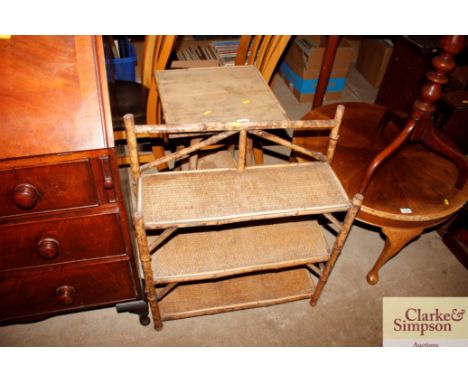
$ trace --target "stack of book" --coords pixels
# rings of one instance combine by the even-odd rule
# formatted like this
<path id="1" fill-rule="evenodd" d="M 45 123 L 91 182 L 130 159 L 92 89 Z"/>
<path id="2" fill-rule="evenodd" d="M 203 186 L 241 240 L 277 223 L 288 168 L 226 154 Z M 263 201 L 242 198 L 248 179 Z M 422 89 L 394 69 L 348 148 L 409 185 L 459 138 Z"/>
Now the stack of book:
<path id="1" fill-rule="evenodd" d="M 217 60 L 218 58 L 211 47 L 212 46 L 204 46 L 198 45 L 192 47 L 192 46 L 181 49 L 176 51 L 176 55 L 178 60 L 182 61 L 203 60 Z"/>
<path id="2" fill-rule="evenodd" d="M 234 66 L 238 48 L 239 46 L 239 40 L 218 40 L 211 42 L 211 46 L 217 57 L 219 61 L 222 66 Z"/>

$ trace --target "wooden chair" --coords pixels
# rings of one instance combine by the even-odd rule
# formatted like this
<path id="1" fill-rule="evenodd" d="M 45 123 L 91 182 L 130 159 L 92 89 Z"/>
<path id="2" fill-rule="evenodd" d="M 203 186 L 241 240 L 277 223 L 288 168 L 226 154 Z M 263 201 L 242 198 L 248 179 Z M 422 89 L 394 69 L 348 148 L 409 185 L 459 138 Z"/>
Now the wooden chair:
<path id="1" fill-rule="evenodd" d="M 259 70 L 266 82 L 270 83 L 272 76 L 280 58 L 282 55 L 291 37 L 288 35 L 257 35 L 253 36 L 247 35 L 241 37 L 236 59 L 235 65 L 243 65 L 247 64 L 256 66 Z"/>
<path id="2" fill-rule="evenodd" d="M 274 71 L 291 37 L 290 35 L 257 35 L 253 36 L 245 35 L 241 37 L 236 59 L 235 65 L 255 65 L 258 69 L 267 83 L 271 83 Z M 253 147 L 253 152 L 256 164 L 261 164 L 264 162 L 263 155 L 263 149 L 259 141 L 257 147 Z M 252 146 L 252 140 L 249 138 L 248 146 Z"/>
<path id="3" fill-rule="evenodd" d="M 130 113 L 135 116 L 135 120 L 139 123 L 158 124 L 162 122 L 162 116 L 157 87 L 153 74 L 155 70 L 160 70 L 165 69 L 172 51 L 176 36 L 170 35 L 149 35 L 145 37 L 143 56 L 141 68 L 141 83 L 126 81 L 117 81 L 109 84 L 109 89 L 114 127 L 114 140 L 119 141 L 126 140 L 126 134 L 122 121 L 124 115 Z M 161 134 L 138 136 L 152 139 L 152 154 L 139 156 L 140 162 L 145 163 L 158 158 L 164 156 L 164 149 L 161 138 Z M 118 165 L 129 164 L 129 160 L 128 155 L 118 157 Z"/>

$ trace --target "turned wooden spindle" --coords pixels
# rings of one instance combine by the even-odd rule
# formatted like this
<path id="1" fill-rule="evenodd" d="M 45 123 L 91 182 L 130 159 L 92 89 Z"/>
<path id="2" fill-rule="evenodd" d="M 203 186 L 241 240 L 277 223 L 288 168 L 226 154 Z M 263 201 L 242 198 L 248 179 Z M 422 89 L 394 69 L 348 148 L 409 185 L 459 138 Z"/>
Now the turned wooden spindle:
<path id="1" fill-rule="evenodd" d="M 465 157 L 461 153 L 449 146 L 440 138 L 433 125 L 432 115 L 435 110 L 435 104 L 442 96 L 442 86 L 448 82 L 448 78 L 447 73 L 454 69 L 455 65 L 454 56 L 462 51 L 464 44 L 464 36 L 446 36 L 441 39 L 440 45 L 441 49 L 441 53 L 433 59 L 432 64 L 434 68 L 426 74 L 427 81 L 422 88 L 419 98 L 415 101 L 411 115 L 407 118 L 405 126 L 399 135 L 383 150 L 373 159 L 359 187 L 359 192 L 364 193 L 371 179 L 377 170 L 383 163 L 387 159 L 402 147 L 407 141 L 416 142 L 421 142 L 425 147 L 434 152 L 445 157 L 451 161 L 457 166 L 459 173 L 455 186 L 460 189 L 464 186 L 468 172 L 468 163 Z"/>

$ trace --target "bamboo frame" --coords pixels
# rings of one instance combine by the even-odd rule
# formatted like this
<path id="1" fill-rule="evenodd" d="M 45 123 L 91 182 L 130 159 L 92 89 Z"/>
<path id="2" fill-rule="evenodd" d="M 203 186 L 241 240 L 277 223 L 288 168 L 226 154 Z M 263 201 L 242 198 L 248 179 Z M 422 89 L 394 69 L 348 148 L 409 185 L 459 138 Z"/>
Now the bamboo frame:
<path id="1" fill-rule="evenodd" d="M 176 160 L 181 158 L 193 152 L 198 150 L 203 147 L 216 143 L 232 135 L 236 134 L 237 131 L 226 131 L 215 135 L 203 141 L 196 143 L 193 145 L 182 149 L 151 162 L 143 165 L 140 168 L 140 172 L 144 172 L 161 164 L 169 162 L 172 160 Z"/>
<path id="2" fill-rule="evenodd" d="M 337 236 L 330 254 L 330 260 L 326 264 L 316 288 L 314 294 L 309 302 L 313 306 L 315 306 L 328 279 L 329 275 L 335 264 L 337 259 L 340 254 L 345 241 L 349 233 L 355 218 L 362 204 L 363 198 L 362 194 L 355 194 L 352 201 L 352 205 L 347 213 L 341 229 Z"/>
<path id="3" fill-rule="evenodd" d="M 128 114 L 123 117 L 125 127 L 127 134 L 127 141 L 129 154 L 131 174 L 132 176 L 132 190 L 134 195 L 137 196 L 137 184 L 138 180 L 141 175 L 139 163 L 136 133 L 135 135 L 134 128 L 135 124 L 133 115 Z"/>
<path id="4" fill-rule="evenodd" d="M 157 237 L 150 243 L 149 244 L 149 252 L 150 254 L 154 252 L 160 244 L 161 244 L 170 236 L 177 230 L 177 227 L 173 227 L 165 229 L 158 237 Z"/>
<path id="5" fill-rule="evenodd" d="M 322 274 L 322 272 L 320 268 L 314 264 L 306 264 L 307 267 L 314 272 L 320 277 Z"/>
<path id="6" fill-rule="evenodd" d="M 265 218 L 277 218 L 285 216 L 292 216 L 290 211 L 275 212 L 267 213 L 263 211 L 249 215 L 225 218 L 219 217 L 214 221 L 204 219 L 193 222 L 177 221 L 177 227 L 169 221 L 154 227 L 150 221 L 144 222 L 141 206 L 141 176 L 143 172 L 169 162 L 183 158 L 196 151 L 205 149 L 232 135 L 239 133 L 237 171 L 242 174 L 253 161 L 252 141 L 248 134 L 279 144 L 323 162 L 332 161 L 336 147 L 340 125 L 343 117 L 344 107 L 338 106 L 334 119 L 309 121 L 286 121 L 272 122 L 268 121 L 254 122 L 209 123 L 173 125 L 135 125 L 133 116 L 125 115 L 124 121 L 129 149 L 130 166 L 132 178 L 132 190 L 137 198 L 137 211 L 134 215 L 134 224 L 144 277 L 146 294 L 156 330 L 161 330 L 163 325 L 159 302 L 178 286 L 180 282 L 195 280 L 192 276 L 179 275 L 173 280 L 155 279 L 151 264 L 151 254 L 180 227 L 214 225 L 237 222 L 243 222 Z M 347 198 L 340 204 L 323 206 L 319 204 L 306 208 L 294 210 L 294 215 L 324 214 L 338 231 L 334 246 L 328 250 L 329 258 L 323 262 L 305 264 L 308 269 L 317 275 L 319 279 L 316 289 L 305 296 L 293 298 L 310 298 L 311 306 L 316 304 L 340 253 L 362 202 L 362 195 L 356 193 L 350 205 Z M 165 133 L 198 133 L 207 133 L 211 135 L 202 141 L 196 138 L 192 142 L 191 146 L 179 150 L 149 163 L 140 166 L 137 150 L 137 136 Z M 312 151 L 265 131 L 280 128 L 330 130 L 330 141 L 326 155 Z M 265 269 L 281 269 L 290 266 L 299 266 L 304 263 L 300 261 L 274 264 L 269 264 Z M 149 244 L 146 229 L 161 228 L 166 229 Z M 340 223 L 331 213 L 337 211 L 347 211 L 344 222 Z M 209 275 L 204 275 L 202 279 L 214 279 L 226 276 L 226 272 L 219 271 Z M 264 269 L 259 265 L 242 268 L 242 274 Z M 219 307 L 220 312 L 232 308 Z M 278 165 L 279 166 L 295 166 L 295 164 Z M 166 284 L 166 285 L 157 289 L 156 285 Z M 223 171 L 218 169 L 205 171 Z"/>
<path id="7" fill-rule="evenodd" d="M 278 137 L 274 135 L 261 130 L 252 130 L 248 132 L 260 137 L 273 142 L 289 148 L 293 150 L 309 156 L 317 160 L 321 161 L 325 161 L 328 159 L 321 153 L 312 151 L 290 142 L 282 138 Z"/>
<path id="8" fill-rule="evenodd" d="M 332 129 L 330 133 L 328 149 L 327 150 L 327 158 L 330 163 L 332 162 L 336 148 L 339 137 L 339 128 L 340 128 L 343 117 L 344 111 L 344 106 L 342 105 L 338 105 L 336 111 L 334 121 L 335 119 L 335 125 Z"/>
<path id="9" fill-rule="evenodd" d="M 158 296 L 154 287 L 153 274 L 151 266 L 151 258 L 148 246 L 147 236 L 145 231 L 143 215 L 140 211 L 134 214 L 134 223 L 138 248 L 139 248 L 140 260 L 143 270 L 145 285 L 145 291 L 152 315 L 153 319 L 153 323 L 155 330 L 162 330 L 163 325 L 158 303 Z"/>
<path id="10" fill-rule="evenodd" d="M 237 166 L 238 172 L 242 173 L 244 170 L 246 162 L 247 141 L 247 132 L 246 130 L 242 130 L 239 135 L 239 145 L 238 162 Z"/>
<path id="11" fill-rule="evenodd" d="M 214 218 L 210 220 L 196 220 L 180 222 L 169 221 L 155 224 L 147 223 L 145 225 L 147 229 L 164 229 L 172 227 L 176 224 L 178 228 L 215 226 L 234 223 L 249 222 L 257 221 L 258 220 L 283 218 L 292 216 L 302 216 L 323 214 L 330 211 L 335 212 L 343 212 L 348 210 L 349 206 L 341 206 L 338 208 L 332 208 L 325 207 L 310 209 L 298 210 L 274 213 L 263 213 L 261 212 L 252 214 L 248 216 L 240 216 L 224 218 Z"/>
<path id="12" fill-rule="evenodd" d="M 213 122 L 186 124 L 136 125 L 134 129 L 135 134 L 180 133 L 199 133 L 208 132 L 231 131 L 235 131 L 257 129 L 267 130 L 268 129 L 297 129 L 329 130 L 335 127 L 337 122 L 333 119 L 327 120 L 304 120 L 294 121 L 290 120 L 274 121 L 265 121 L 229 122 L 225 123 L 221 122 Z"/>
<path id="13" fill-rule="evenodd" d="M 175 282 L 167 284 L 163 289 L 162 289 L 157 293 L 158 297 L 158 301 L 160 301 L 169 293 L 175 288 L 179 285 L 179 282 Z"/>
<path id="14" fill-rule="evenodd" d="M 329 213 L 325 213 L 323 214 L 327 219 L 328 221 L 334 225 L 338 232 L 342 230 L 343 228 L 342 224 L 331 214 Z"/>

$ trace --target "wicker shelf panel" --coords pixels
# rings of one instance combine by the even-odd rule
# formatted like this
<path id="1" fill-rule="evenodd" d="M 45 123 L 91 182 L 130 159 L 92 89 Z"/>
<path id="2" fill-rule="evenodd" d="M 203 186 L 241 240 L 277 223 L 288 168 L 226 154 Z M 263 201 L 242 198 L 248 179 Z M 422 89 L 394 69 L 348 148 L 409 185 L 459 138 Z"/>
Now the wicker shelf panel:
<path id="1" fill-rule="evenodd" d="M 198 282 L 180 285 L 170 293 L 159 303 L 163 320 L 168 320 L 244 309 L 265 306 L 294 301 L 312 297 L 314 286 L 307 269 L 294 269 L 285 271 L 256 274 L 229 278 L 208 282 Z"/>
<path id="2" fill-rule="evenodd" d="M 346 210 L 349 206 L 349 201 L 344 190 L 329 164 L 324 162 L 310 162 L 310 163 L 249 167 L 241 174 L 235 169 L 223 169 L 192 171 L 169 172 L 146 174 L 141 177 L 141 207 L 147 228 L 162 228 L 176 226 L 212 225 L 231 222 L 300 215 Z"/>
<path id="3" fill-rule="evenodd" d="M 253 271 L 284 268 L 329 260 L 326 241 L 316 221 L 300 221 L 261 225 L 254 225 L 197 232 L 178 233 L 152 255 L 152 265 L 155 282 L 160 284 L 165 283 L 183 281 L 189 281 L 223 277 Z"/>

